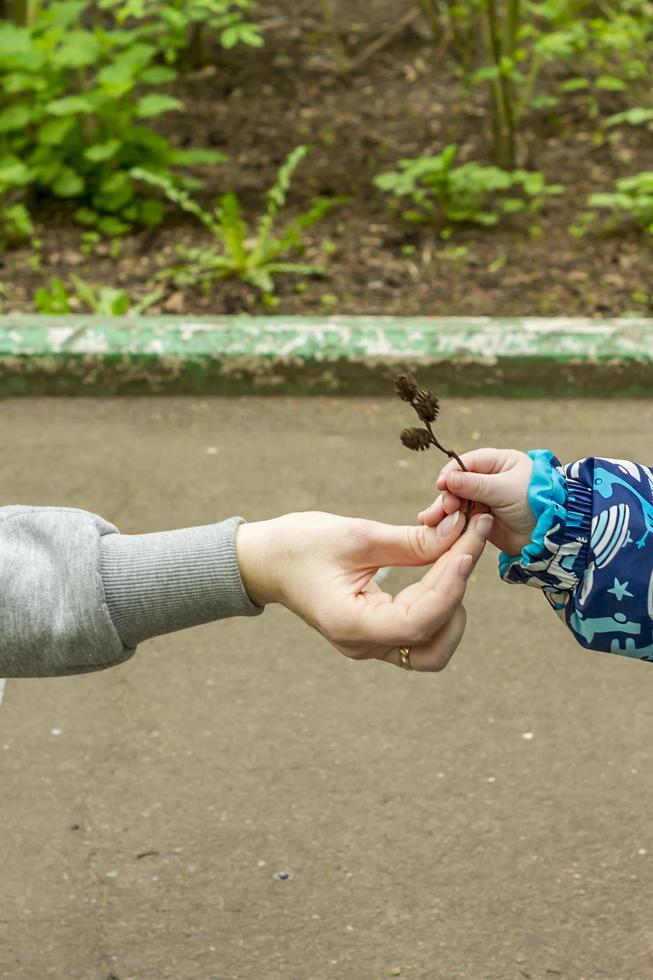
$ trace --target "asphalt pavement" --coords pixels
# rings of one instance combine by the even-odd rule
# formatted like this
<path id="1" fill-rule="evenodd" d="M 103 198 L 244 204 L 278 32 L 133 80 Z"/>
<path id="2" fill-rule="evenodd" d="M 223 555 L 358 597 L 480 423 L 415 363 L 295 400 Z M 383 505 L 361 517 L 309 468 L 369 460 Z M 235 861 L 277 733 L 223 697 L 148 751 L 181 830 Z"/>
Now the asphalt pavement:
<path id="1" fill-rule="evenodd" d="M 653 665 L 578 648 L 537 590 L 501 583 L 494 550 L 489 547 L 468 589 L 468 632 L 448 669 L 439 675 L 412 675 L 381 663 L 350 663 L 287 610 L 271 606 L 261 617 L 218 622 L 150 640 L 124 666 L 73 678 L 9 680 L 0 710 L 1 865 L 0 978 L 19 980 L 376 980 L 651 980 L 653 976 L 653 764 Z M 397 400 L 146 398 L 8 399 L 0 402 L 3 449 L 0 503 L 78 507 L 99 514 L 129 534 L 206 524 L 237 514 L 255 521 L 290 511 L 315 509 L 405 524 L 429 501 L 439 457 L 408 453 L 397 440 L 411 410 Z M 481 445 L 552 449 L 565 461 L 594 454 L 653 463 L 653 401 L 523 401 L 470 399 L 446 401 L 439 424 L 442 438 L 460 452 Z M 394 591 L 415 578 L 416 571 L 392 571 L 385 584 Z"/>

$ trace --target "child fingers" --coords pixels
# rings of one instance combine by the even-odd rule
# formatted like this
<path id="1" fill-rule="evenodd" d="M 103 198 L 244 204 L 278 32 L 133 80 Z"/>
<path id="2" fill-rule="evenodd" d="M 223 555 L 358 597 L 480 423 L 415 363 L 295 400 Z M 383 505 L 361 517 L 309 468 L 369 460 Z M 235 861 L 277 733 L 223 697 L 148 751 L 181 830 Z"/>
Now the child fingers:
<path id="1" fill-rule="evenodd" d="M 437 525 L 447 516 L 447 512 L 444 507 L 443 495 L 441 495 L 428 507 L 421 511 L 417 516 L 418 522 L 432 527 Z"/>
<path id="2" fill-rule="evenodd" d="M 483 474 L 475 472 L 465 472 L 459 469 L 448 472 L 444 477 L 449 492 L 463 499 L 478 503 L 486 504 L 491 507 L 499 504 L 505 495 L 504 480 L 500 476 Z"/>
<path id="3" fill-rule="evenodd" d="M 429 568 L 418 584 L 423 591 L 434 590 L 446 571 L 445 565 L 455 565 L 460 556 L 471 556 L 472 562 L 469 575 L 482 554 L 493 525 L 493 518 L 489 515 L 478 515 L 472 519 L 466 532 L 459 537 L 451 546 L 448 553 L 436 563 Z"/>
<path id="4" fill-rule="evenodd" d="M 485 474 L 490 474 L 501 472 L 507 459 L 507 451 L 493 448 L 482 448 L 462 454 L 460 458 L 465 466 L 469 471 Z M 450 459 L 441 469 L 436 482 L 437 489 L 444 490 L 446 486 L 446 476 L 450 473 L 461 469 L 456 459 Z"/>
<path id="5" fill-rule="evenodd" d="M 418 521 L 429 526 L 435 526 L 448 515 L 453 513 L 461 508 L 462 504 L 462 500 L 446 490 L 427 508 L 418 514 Z"/>

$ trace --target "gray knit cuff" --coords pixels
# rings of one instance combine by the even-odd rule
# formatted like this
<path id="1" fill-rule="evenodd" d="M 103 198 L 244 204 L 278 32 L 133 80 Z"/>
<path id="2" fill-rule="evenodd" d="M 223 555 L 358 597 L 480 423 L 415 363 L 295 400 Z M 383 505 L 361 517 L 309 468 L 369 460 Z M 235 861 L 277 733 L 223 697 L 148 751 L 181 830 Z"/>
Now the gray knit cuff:
<path id="1" fill-rule="evenodd" d="M 113 624 L 124 645 L 131 648 L 149 638 L 228 617 L 259 615 L 264 609 L 251 603 L 242 582 L 236 551 L 236 529 L 246 521 L 241 517 L 233 517 L 220 523 L 137 535 L 106 533 L 101 538 L 101 570 L 106 600 Z"/>

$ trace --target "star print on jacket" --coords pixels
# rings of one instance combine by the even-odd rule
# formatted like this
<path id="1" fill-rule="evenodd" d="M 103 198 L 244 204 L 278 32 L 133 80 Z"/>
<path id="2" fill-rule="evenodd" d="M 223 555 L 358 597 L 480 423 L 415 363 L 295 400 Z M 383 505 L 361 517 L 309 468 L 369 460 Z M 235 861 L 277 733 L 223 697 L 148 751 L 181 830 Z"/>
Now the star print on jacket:
<path id="1" fill-rule="evenodd" d="M 618 459 L 589 457 L 564 465 L 548 450 L 536 450 L 528 453 L 533 460 L 533 473 L 529 490 L 529 503 L 537 521 L 532 540 L 519 556 L 500 555 L 500 574 L 506 582 L 527 584 L 541 589 L 557 615 L 571 629 L 581 646 L 646 661 L 653 661 L 653 473 L 649 467 Z"/>

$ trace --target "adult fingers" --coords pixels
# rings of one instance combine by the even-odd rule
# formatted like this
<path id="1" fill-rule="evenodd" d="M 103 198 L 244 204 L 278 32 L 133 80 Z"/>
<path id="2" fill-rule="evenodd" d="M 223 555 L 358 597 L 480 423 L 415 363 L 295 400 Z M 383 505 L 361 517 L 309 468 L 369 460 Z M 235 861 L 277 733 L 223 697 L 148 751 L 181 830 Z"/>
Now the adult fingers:
<path id="1" fill-rule="evenodd" d="M 426 571 L 421 580 L 414 584 L 416 596 L 420 594 L 434 588 L 444 572 L 446 565 L 461 555 L 471 555 L 474 567 L 483 552 L 487 540 L 492 530 L 494 520 L 491 515 L 481 514 L 472 518 L 468 529 L 453 544 L 448 553 Z"/>
<path id="2" fill-rule="evenodd" d="M 357 556 L 364 560 L 366 566 L 415 566 L 433 563 L 450 548 L 462 530 L 464 523 L 460 514 L 453 514 L 434 527 L 422 525 L 410 526 L 395 526 L 372 521 L 361 521 L 359 539 L 356 543 Z"/>
<path id="3" fill-rule="evenodd" d="M 407 605 L 413 603 L 428 591 L 433 589 L 449 563 L 460 555 L 467 554 L 471 555 L 475 564 L 483 551 L 486 541 L 491 533 L 494 521 L 491 515 L 487 515 L 486 520 L 480 520 L 481 514 L 473 518 L 467 531 L 452 545 L 451 549 L 426 571 L 422 578 L 403 589 L 393 599 L 387 594 L 386 599 Z"/>
<path id="4" fill-rule="evenodd" d="M 478 559 L 470 554 L 452 556 L 432 588 L 427 587 L 415 600 L 407 604 L 395 601 L 383 604 L 369 602 L 368 597 L 360 595 L 355 597 L 348 615 L 339 609 L 336 621 L 331 628 L 327 622 L 323 631 L 333 642 L 357 646 L 359 657 L 369 656 L 365 648 L 374 645 L 386 647 L 405 645 L 418 645 L 427 642 L 451 617 L 463 598 L 467 580 Z"/>
<path id="5" fill-rule="evenodd" d="M 466 623 L 466 611 L 462 604 L 457 607 L 452 617 L 448 621 L 427 643 L 411 647 L 409 654 L 409 660 L 412 670 L 420 672 L 438 672 L 444 669 L 450 661 L 464 634 Z M 398 647 L 392 649 L 378 658 L 393 665 L 403 667 Z"/>

